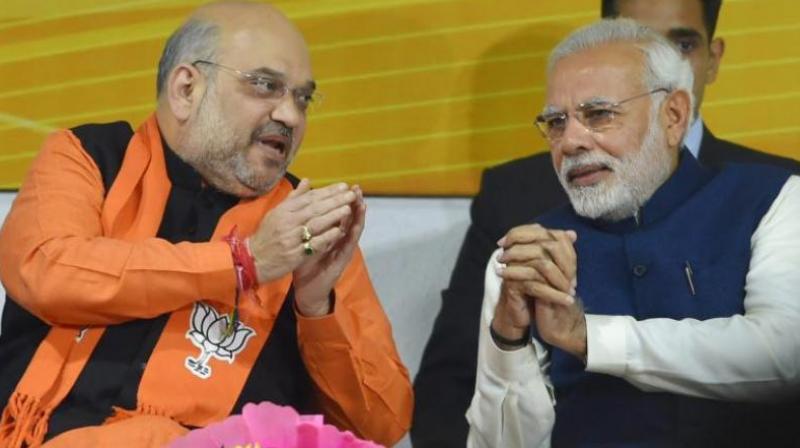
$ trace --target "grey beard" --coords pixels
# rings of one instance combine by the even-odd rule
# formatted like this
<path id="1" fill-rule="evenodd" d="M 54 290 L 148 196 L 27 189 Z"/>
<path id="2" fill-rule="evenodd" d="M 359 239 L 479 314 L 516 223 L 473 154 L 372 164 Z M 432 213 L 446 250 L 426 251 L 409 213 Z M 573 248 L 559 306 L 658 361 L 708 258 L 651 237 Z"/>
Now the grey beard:
<path id="1" fill-rule="evenodd" d="M 196 169 L 207 182 L 222 191 L 232 194 L 236 192 L 234 186 L 237 181 L 260 195 L 269 192 L 281 180 L 287 169 L 287 165 L 275 166 L 280 172 L 272 179 L 266 179 L 256 173 L 246 158 L 245 148 L 252 144 L 260 133 L 276 132 L 290 138 L 287 149 L 291 147 L 292 130 L 275 122 L 256 131 L 247 139 L 237 138 L 236 134 L 220 114 L 216 93 L 212 90 L 208 90 L 203 98 L 191 133 L 187 137 L 183 145 L 196 150 L 189 152 L 186 161 Z M 196 149 L 203 148 L 202 152 Z"/>

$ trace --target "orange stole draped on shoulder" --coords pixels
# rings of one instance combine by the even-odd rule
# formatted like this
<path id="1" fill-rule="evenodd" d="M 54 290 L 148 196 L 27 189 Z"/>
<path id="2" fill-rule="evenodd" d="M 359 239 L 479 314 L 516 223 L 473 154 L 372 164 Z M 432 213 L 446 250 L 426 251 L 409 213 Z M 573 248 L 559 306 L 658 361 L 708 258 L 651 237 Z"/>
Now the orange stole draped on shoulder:
<path id="1" fill-rule="evenodd" d="M 199 325 L 206 331 L 206 346 L 213 349 L 219 345 L 219 334 L 213 326 L 225 326 L 225 317 L 210 323 L 207 319 L 230 312 L 232 303 L 202 302 L 204 298 L 198 297 L 198 303 L 172 312 L 143 373 L 137 396 L 137 410 L 117 410 L 111 421 L 138 414 L 151 414 L 169 417 L 185 425 L 204 426 L 229 415 L 259 354 L 267 339 L 291 284 L 291 273 L 281 278 L 260 286 L 255 296 L 243 296 L 240 303 L 241 329 L 250 329 L 238 353 L 215 357 L 198 347 L 198 334 L 191 331 Z M 38 348 L 0 417 L 0 446 L 12 448 L 40 446 L 47 432 L 47 422 L 52 412 L 68 394 L 104 332 L 105 327 L 93 327 L 81 332 L 78 328 L 53 327 Z M 159 228 L 171 187 L 166 170 L 158 125 L 153 114 L 136 132 L 128 145 L 120 171 L 105 200 L 101 214 L 103 236 L 134 242 L 155 237 Z M 283 201 L 293 188 L 285 178 L 269 193 L 254 200 L 243 200 L 224 214 L 218 223 L 211 241 L 219 241 L 235 227 L 242 236 L 254 233 L 265 213 Z M 189 357 L 207 368 L 205 378 L 190 369 Z"/>

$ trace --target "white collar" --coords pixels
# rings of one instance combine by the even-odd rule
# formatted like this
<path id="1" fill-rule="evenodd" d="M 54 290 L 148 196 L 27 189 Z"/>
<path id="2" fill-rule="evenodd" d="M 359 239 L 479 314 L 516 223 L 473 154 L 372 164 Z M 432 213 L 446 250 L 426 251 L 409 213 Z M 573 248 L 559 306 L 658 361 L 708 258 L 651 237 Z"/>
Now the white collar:
<path id="1" fill-rule="evenodd" d="M 699 157 L 700 147 L 703 135 L 703 122 L 702 118 L 699 114 L 688 130 L 684 138 L 683 143 L 697 160 Z"/>

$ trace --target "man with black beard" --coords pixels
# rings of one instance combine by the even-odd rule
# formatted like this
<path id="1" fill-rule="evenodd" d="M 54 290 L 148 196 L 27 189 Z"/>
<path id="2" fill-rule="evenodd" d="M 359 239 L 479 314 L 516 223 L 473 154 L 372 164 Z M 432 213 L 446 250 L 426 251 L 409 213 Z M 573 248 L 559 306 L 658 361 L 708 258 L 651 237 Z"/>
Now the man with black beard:
<path id="1" fill-rule="evenodd" d="M 791 402 L 800 392 L 800 313 L 796 293 L 800 288 L 800 178 L 783 169 L 754 165 L 733 165 L 718 172 L 703 167 L 681 144 L 693 115 L 692 72 L 688 62 L 659 34 L 628 19 L 602 21 L 576 31 L 555 47 L 549 59 L 545 107 L 536 122 L 548 142 L 558 178 L 571 203 L 538 217 L 534 223 L 515 227 L 500 239 L 487 268 L 481 321 L 476 389 L 467 417 L 471 425 L 468 447 L 606 446 L 792 446 Z"/>
<path id="2" fill-rule="evenodd" d="M 329 422 L 386 445 L 397 442 L 409 428 L 413 397 L 408 375 L 397 354 L 389 324 L 372 287 L 357 243 L 364 227 L 365 207 L 360 188 L 339 183 L 316 189 L 285 172 L 298 150 L 306 128 L 306 112 L 316 96 L 308 50 L 298 30 L 277 9 L 261 3 L 225 2 L 202 6 L 168 40 L 158 68 L 158 109 L 135 133 L 126 122 L 82 126 L 57 132 L 47 139 L 16 199 L 0 235 L 0 273 L 9 296 L 3 313 L 0 343 L 0 447 L 37 446 L 46 441 L 54 446 L 161 446 L 193 427 L 203 427 L 241 411 L 245 403 L 267 401 L 292 406 L 302 413 L 323 413 Z"/>

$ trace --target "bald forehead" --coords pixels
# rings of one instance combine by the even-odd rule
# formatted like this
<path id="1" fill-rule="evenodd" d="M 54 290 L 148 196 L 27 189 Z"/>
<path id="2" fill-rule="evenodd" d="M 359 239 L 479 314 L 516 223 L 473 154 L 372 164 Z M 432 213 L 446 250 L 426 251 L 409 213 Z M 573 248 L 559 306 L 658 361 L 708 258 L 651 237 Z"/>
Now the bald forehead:
<path id="1" fill-rule="evenodd" d="M 306 83 L 311 81 L 310 57 L 303 36 L 290 20 L 283 15 L 279 10 L 268 4 L 235 1 L 211 3 L 200 8 L 194 13 L 193 18 L 214 23 L 220 29 L 220 40 L 217 53 L 219 62 L 249 71 L 267 69 L 283 74 L 294 83 Z"/>
<path id="2" fill-rule="evenodd" d="M 224 42 L 227 36 L 235 35 L 245 31 L 255 31 L 268 32 L 288 44 L 297 44 L 305 49 L 305 42 L 300 32 L 288 18 L 280 11 L 269 4 L 237 1 L 224 1 L 211 3 L 198 8 L 193 15 L 193 19 L 210 22 L 218 26 L 222 33 Z"/>
<path id="3" fill-rule="evenodd" d="M 278 10 L 269 4 L 237 1 L 222 1 L 210 3 L 200 7 L 193 13 L 192 18 L 196 19 L 209 21 L 222 25 L 234 25 L 238 23 L 249 22 L 289 22 L 287 18 Z"/>

